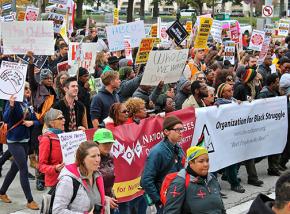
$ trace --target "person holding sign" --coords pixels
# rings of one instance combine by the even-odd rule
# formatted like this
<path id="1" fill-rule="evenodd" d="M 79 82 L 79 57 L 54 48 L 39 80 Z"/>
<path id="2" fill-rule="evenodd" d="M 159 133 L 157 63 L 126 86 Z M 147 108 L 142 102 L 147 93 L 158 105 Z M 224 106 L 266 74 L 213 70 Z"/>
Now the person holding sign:
<path id="1" fill-rule="evenodd" d="M 60 174 L 58 183 L 56 189 L 52 213 L 56 214 L 71 213 L 104 214 L 105 208 L 105 194 L 103 178 L 99 170 L 101 158 L 100 153 L 98 146 L 95 142 L 86 142 L 82 142 L 76 152 L 76 159 L 74 164 L 68 165 L 63 168 Z M 75 198 L 70 204 L 70 201 L 73 195 L 73 179 L 77 180 L 80 184 Z"/>
<path id="2" fill-rule="evenodd" d="M 7 143 L 9 152 L 13 155 L 14 159 L 1 187 L 0 192 L 0 200 L 7 204 L 12 202 L 6 194 L 9 187 L 15 178 L 16 174 L 20 171 L 20 182 L 24 193 L 27 200 L 27 208 L 34 210 L 38 210 L 39 208 L 37 203 L 33 199 L 29 182 L 28 177 L 28 168 L 27 164 L 28 148 L 28 143 L 30 140 L 31 127 L 40 125 L 35 113 L 28 100 L 31 98 L 31 90 L 29 84 L 25 82 L 24 91 L 24 98 L 23 102 L 15 102 L 16 97 L 12 95 L 10 99 L 6 104 L 5 109 L 3 116 L 4 122 L 8 123 Z"/>
<path id="3" fill-rule="evenodd" d="M 45 174 L 45 187 L 52 187 L 57 184 L 57 179 L 59 174 L 61 170 L 64 166 L 60 144 L 59 139 L 57 135 L 63 133 L 64 129 L 65 119 L 62 112 L 59 110 L 51 108 L 46 114 L 44 120 L 45 125 L 48 128 L 44 130 L 44 134 L 39 137 L 39 171 Z"/>

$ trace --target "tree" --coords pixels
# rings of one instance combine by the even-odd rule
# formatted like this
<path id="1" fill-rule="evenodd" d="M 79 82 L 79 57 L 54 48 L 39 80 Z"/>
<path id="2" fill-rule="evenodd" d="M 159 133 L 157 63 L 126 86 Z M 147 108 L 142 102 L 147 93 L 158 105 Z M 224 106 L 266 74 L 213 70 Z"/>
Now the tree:
<path id="1" fill-rule="evenodd" d="M 128 0 L 127 16 L 127 22 L 132 22 L 133 20 L 133 14 L 134 0 Z"/>
<path id="2" fill-rule="evenodd" d="M 77 0 L 76 3 L 77 8 L 76 9 L 76 18 L 78 19 L 82 19 L 82 12 L 84 11 L 82 11 L 84 0 Z"/>
<path id="3" fill-rule="evenodd" d="M 145 0 L 141 0 L 140 3 L 140 14 L 139 14 L 141 19 L 144 20 L 145 20 Z"/>

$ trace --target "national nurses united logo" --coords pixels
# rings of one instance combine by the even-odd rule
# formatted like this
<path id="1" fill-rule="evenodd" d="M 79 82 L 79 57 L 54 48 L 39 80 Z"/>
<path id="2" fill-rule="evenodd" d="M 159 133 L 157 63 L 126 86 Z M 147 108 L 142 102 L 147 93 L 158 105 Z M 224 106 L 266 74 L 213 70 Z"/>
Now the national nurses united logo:
<path id="1" fill-rule="evenodd" d="M 208 151 L 208 153 L 211 153 L 215 151 L 212 141 L 212 140 L 207 127 L 206 124 L 203 127 L 202 132 L 199 138 L 198 142 L 196 146 L 198 146 L 205 147 Z"/>

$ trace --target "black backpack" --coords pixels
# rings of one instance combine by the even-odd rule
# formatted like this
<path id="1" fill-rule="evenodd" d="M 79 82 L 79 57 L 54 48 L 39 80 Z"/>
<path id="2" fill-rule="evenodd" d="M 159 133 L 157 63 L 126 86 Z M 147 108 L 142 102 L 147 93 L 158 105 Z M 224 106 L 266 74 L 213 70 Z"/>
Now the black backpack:
<path id="1" fill-rule="evenodd" d="M 40 210 L 40 214 L 52 214 L 53 203 L 54 201 L 56 189 L 56 185 L 50 189 L 48 193 L 44 194 L 43 197 Z M 76 178 L 71 177 L 73 182 L 73 195 L 71 199 L 69 204 L 71 204 L 74 200 L 76 198 L 77 192 L 79 188 L 80 184 L 80 182 L 75 179 Z"/>

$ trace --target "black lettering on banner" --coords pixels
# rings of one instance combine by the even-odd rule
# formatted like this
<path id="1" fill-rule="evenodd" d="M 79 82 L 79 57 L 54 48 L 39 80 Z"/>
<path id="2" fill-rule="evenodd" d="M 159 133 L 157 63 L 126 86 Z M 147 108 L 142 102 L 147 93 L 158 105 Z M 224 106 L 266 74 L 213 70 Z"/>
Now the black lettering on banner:
<path id="1" fill-rule="evenodd" d="M 167 30 L 166 32 L 170 38 L 174 40 L 177 45 L 180 45 L 185 38 L 189 35 L 185 28 L 181 24 L 177 19 Z"/>

